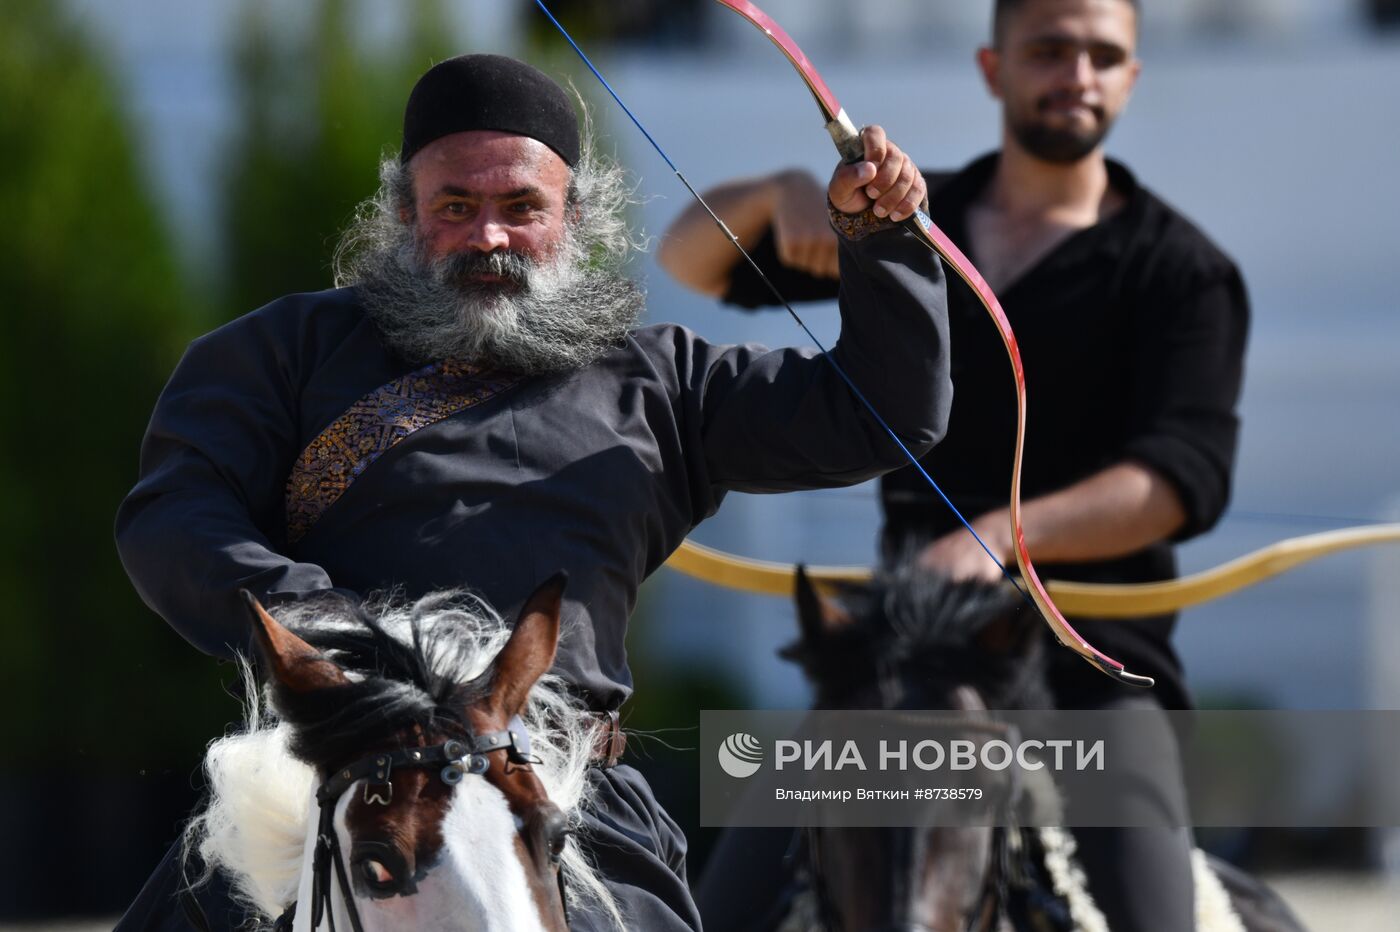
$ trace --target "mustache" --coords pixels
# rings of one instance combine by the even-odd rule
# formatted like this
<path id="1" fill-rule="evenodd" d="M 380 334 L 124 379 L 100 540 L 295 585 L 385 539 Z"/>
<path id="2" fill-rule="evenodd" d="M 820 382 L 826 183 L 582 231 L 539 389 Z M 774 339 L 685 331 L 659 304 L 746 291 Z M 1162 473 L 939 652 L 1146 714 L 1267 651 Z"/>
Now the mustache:
<path id="1" fill-rule="evenodd" d="M 640 318 L 643 303 L 641 290 L 615 270 L 590 264 L 568 239 L 549 256 L 536 256 L 503 250 L 487 253 L 469 250 L 428 259 L 411 231 L 399 223 L 379 246 L 362 254 L 358 285 L 367 310 L 386 346 L 405 359 L 416 362 L 456 358 L 527 374 L 568 371 L 586 366 L 621 343 Z"/>
<path id="2" fill-rule="evenodd" d="M 1067 104 L 1080 105 L 1089 109 L 1100 122 L 1105 118 L 1106 112 L 1103 106 L 1090 104 L 1078 95 L 1071 92 L 1060 91 L 1048 94 L 1038 99 L 1036 105 L 1037 112 L 1043 114 L 1048 112 L 1053 107 Z"/>
<path id="3" fill-rule="evenodd" d="M 531 272 L 536 268 L 536 263 L 525 255 L 505 250 L 498 250 L 490 253 L 462 252 L 437 258 L 430 263 L 430 269 L 434 278 L 443 283 L 466 289 L 489 287 L 495 289 L 505 287 L 518 291 L 528 289 Z M 483 277 L 496 277 L 500 282 L 482 282 Z"/>

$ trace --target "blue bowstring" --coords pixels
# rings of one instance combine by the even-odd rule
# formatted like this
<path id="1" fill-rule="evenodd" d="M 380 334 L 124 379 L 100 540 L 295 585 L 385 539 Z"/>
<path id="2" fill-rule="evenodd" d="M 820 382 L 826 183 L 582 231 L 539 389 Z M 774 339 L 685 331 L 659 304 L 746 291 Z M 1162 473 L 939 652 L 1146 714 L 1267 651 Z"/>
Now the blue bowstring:
<path id="1" fill-rule="evenodd" d="M 679 170 L 656 141 L 595 66 L 567 30 L 554 16 L 541 0 L 536 0 L 537 5 L 575 51 L 587 67 L 598 80 L 667 164 L 673 172 L 680 174 Z"/>
<path id="2" fill-rule="evenodd" d="M 911 464 L 943 501 L 1006 577 L 1034 609 L 1039 610 L 1019 581 L 996 556 L 964 516 L 848 375 L 739 242 L 737 238 L 686 178 L 596 67 L 567 30 L 553 15 L 542 0 L 535 0 L 538 7 L 562 35 L 584 63 L 691 194 L 723 231 L 768 288 L 816 346 L 851 391 L 903 453 Z"/>

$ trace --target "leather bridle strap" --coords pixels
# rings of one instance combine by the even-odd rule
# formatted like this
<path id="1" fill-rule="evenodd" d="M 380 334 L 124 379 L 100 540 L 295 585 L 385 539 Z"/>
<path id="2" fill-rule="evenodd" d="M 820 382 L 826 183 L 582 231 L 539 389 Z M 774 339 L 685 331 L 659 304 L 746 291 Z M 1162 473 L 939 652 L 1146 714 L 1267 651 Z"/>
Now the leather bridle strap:
<path id="1" fill-rule="evenodd" d="M 968 932 L 979 932 L 982 928 L 981 918 L 989 902 L 993 904 L 993 922 L 1005 907 L 1005 885 L 1007 873 L 1007 835 L 1009 828 L 993 825 L 993 850 L 990 856 L 989 871 L 982 890 L 964 918 L 964 924 Z M 821 869 L 820 852 L 821 841 L 818 826 L 810 825 L 803 832 L 806 848 L 808 873 L 819 917 L 827 932 L 841 932 L 844 927 Z M 915 715 L 911 718 L 926 726 L 956 728 L 963 731 L 984 732 L 995 735 L 1013 745 L 1020 744 L 1020 730 L 1016 725 L 1002 722 L 969 720 L 957 715 L 929 717 L 925 715 Z M 1001 815 L 1008 820 L 1022 789 L 1018 776 L 1014 772 L 1006 793 L 998 805 Z M 872 929 L 872 932 L 935 932 L 930 927 L 915 920 L 907 923 Z"/>
<path id="2" fill-rule="evenodd" d="M 490 767 L 486 754 L 505 749 L 509 761 L 522 764 L 537 763 L 531 756 L 528 734 L 519 716 L 511 719 L 506 729 L 462 739 L 453 739 L 434 746 L 406 748 L 370 755 L 332 773 L 317 789 L 316 796 L 319 812 L 316 844 L 313 858 L 311 931 L 316 932 L 324 917 L 331 932 L 335 932 L 332 904 L 332 869 L 354 932 L 364 932 L 356 904 L 334 822 L 338 801 L 357 781 L 366 780 L 362 798 L 366 804 L 390 805 L 392 798 L 392 771 L 404 768 L 428 769 L 439 768 L 439 779 L 453 787 L 468 775 L 483 775 Z M 296 909 L 294 902 L 276 922 L 277 928 L 289 928 Z M 559 877 L 561 899 L 564 894 L 564 882 L 561 869 Z"/>
<path id="3" fill-rule="evenodd" d="M 316 864 L 316 874 L 313 880 L 313 904 L 312 925 L 313 931 L 319 927 L 320 917 L 325 916 L 331 932 L 336 932 L 328 873 L 324 865 L 328 863 L 334 866 L 336 876 L 340 885 L 342 895 L 354 932 L 363 932 L 363 926 L 354 900 L 333 820 L 335 805 L 333 801 L 330 805 L 321 804 L 317 854 L 320 859 Z"/>

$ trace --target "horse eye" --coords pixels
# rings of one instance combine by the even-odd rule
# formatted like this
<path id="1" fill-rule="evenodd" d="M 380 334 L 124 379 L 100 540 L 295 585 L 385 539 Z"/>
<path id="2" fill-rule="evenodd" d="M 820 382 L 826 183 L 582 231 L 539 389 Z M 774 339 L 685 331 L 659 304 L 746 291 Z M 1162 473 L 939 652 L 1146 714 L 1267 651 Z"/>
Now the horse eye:
<path id="1" fill-rule="evenodd" d="M 551 863 L 559 863 L 559 859 L 564 857 L 564 845 L 568 845 L 568 835 L 573 834 L 573 830 L 568 823 L 568 817 L 558 810 L 554 810 L 545 821 L 545 843 L 549 849 L 549 858 Z"/>
<path id="2" fill-rule="evenodd" d="M 360 868 L 363 878 L 373 891 L 382 891 L 390 889 L 395 885 L 395 879 L 392 873 L 379 861 L 367 858 L 360 862 Z"/>
<path id="3" fill-rule="evenodd" d="M 561 860 L 570 832 L 566 829 L 556 833 L 549 839 L 549 854 L 551 862 L 557 864 Z"/>

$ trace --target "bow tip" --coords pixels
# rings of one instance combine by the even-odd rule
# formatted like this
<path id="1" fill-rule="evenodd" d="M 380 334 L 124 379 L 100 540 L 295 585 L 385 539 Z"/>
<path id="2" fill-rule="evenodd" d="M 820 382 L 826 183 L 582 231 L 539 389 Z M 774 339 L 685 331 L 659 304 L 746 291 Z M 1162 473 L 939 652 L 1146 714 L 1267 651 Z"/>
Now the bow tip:
<path id="1" fill-rule="evenodd" d="M 1141 688 L 1151 688 L 1156 684 L 1153 677 L 1140 675 L 1132 673 L 1120 666 L 1116 666 L 1094 657 L 1093 664 L 1104 673 L 1121 684 Z"/>

